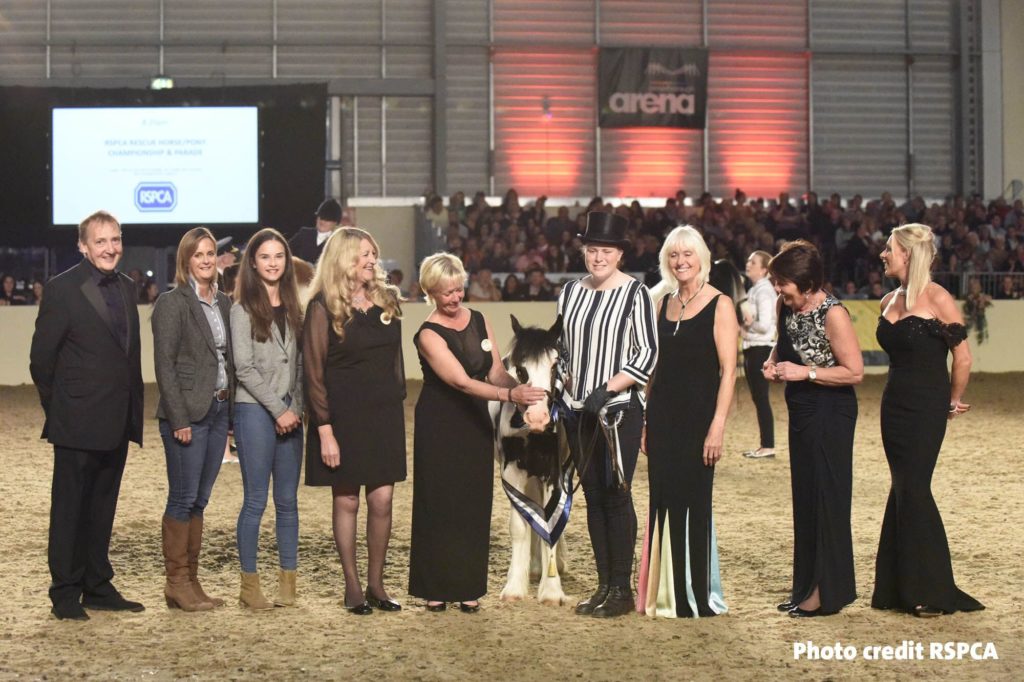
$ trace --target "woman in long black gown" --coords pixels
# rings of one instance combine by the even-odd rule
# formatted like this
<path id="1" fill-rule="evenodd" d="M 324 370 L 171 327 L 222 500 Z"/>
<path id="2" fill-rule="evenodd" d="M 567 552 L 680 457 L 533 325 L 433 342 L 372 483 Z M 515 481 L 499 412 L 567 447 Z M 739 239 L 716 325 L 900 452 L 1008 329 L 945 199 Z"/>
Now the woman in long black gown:
<path id="1" fill-rule="evenodd" d="M 547 397 L 543 390 L 519 384 L 505 370 L 499 358 L 492 329 L 479 312 L 462 307 L 466 274 L 460 260 L 454 255 L 439 252 L 421 263 L 419 281 L 436 307 L 414 337 L 425 380 L 415 410 L 413 506 L 410 560 L 409 593 L 426 600 L 429 611 L 444 611 L 447 602 L 459 602 L 462 612 L 478 611 L 479 599 L 487 590 L 493 472 L 493 430 L 487 408 L 487 400 L 512 401 L 526 406 Z"/>
<path id="2" fill-rule="evenodd" d="M 789 415 L 789 441 L 794 524 L 794 562 L 791 598 L 777 606 L 794 618 L 833 615 L 856 598 L 851 527 L 853 441 L 857 416 L 857 401 L 853 386 L 863 379 L 863 360 L 849 313 L 836 298 L 821 289 L 824 277 L 821 258 L 816 248 L 802 239 L 786 244 L 769 263 L 769 271 L 780 300 L 777 344 L 764 366 L 765 379 L 786 382 L 785 394 Z"/>
<path id="3" fill-rule="evenodd" d="M 891 360 L 881 408 L 882 439 L 892 479 L 876 561 L 876 580 L 872 603 L 873 608 L 906 610 L 921 618 L 985 607 L 955 586 L 949 550 L 942 520 L 929 487 L 948 422 L 970 408 L 961 401 L 968 382 L 971 358 L 962 317 L 951 294 L 930 280 L 930 268 L 936 252 L 931 228 L 923 225 L 911 224 L 894 229 L 882 257 L 887 276 L 900 280 L 901 286 L 882 300 L 877 338 Z M 951 349 L 953 355 L 951 380 L 946 357 Z"/>
<path id="4" fill-rule="evenodd" d="M 677 289 L 657 303 L 658 359 L 650 384 L 645 441 L 649 461 L 650 509 L 639 578 L 637 608 L 649 616 L 680 617 L 707 617 L 727 612 L 718 569 L 717 542 L 712 512 L 712 489 L 716 462 L 721 458 L 726 419 L 732 402 L 735 380 L 738 323 L 731 298 L 709 284 L 710 253 L 700 233 L 687 225 L 675 228 L 666 238 L 660 257 L 663 282 L 675 281 Z"/>

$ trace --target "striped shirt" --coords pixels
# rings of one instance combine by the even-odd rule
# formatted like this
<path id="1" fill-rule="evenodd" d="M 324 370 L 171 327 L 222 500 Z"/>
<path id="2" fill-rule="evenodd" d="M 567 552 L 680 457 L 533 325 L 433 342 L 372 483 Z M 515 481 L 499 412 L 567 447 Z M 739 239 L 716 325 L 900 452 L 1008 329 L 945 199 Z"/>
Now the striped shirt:
<path id="1" fill-rule="evenodd" d="M 592 391 L 620 372 L 625 372 L 637 382 L 636 390 L 641 403 L 645 404 L 645 386 L 654 368 L 657 356 L 657 331 L 653 304 L 647 287 L 635 280 L 611 290 L 597 291 L 587 288 L 576 280 L 566 284 L 559 295 L 557 310 L 563 319 L 562 352 L 563 400 L 572 408 L 579 409 Z M 612 405 L 630 402 L 632 391 L 624 391 L 608 403 Z"/>

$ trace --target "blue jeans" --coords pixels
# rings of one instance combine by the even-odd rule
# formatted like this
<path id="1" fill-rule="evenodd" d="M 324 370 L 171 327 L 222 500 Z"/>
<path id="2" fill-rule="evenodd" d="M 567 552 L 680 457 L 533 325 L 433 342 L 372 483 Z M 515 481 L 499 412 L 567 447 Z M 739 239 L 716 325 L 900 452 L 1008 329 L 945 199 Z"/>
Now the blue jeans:
<path id="1" fill-rule="evenodd" d="M 257 553 L 261 519 L 267 504 L 270 479 L 273 474 L 273 495 L 276 514 L 276 532 L 280 568 L 295 571 L 297 564 L 298 526 L 297 492 L 302 460 L 303 431 L 301 426 L 285 436 L 277 436 L 275 429 L 275 420 L 263 406 L 255 403 L 237 403 L 235 407 L 234 429 L 243 483 L 244 499 L 237 523 L 237 542 L 242 571 L 252 573 L 257 571 Z"/>
<path id="2" fill-rule="evenodd" d="M 201 421 L 190 424 L 192 435 L 190 445 L 184 445 L 173 438 L 173 432 L 168 421 L 162 418 L 159 423 L 159 429 L 164 446 L 169 489 L 165 514 L 179 521 L 188 522 L 193 517 L 202 517 L 220 469 L 226 444 L 229 424 L 229 402 L 212 399 L 210 409 Z"/>

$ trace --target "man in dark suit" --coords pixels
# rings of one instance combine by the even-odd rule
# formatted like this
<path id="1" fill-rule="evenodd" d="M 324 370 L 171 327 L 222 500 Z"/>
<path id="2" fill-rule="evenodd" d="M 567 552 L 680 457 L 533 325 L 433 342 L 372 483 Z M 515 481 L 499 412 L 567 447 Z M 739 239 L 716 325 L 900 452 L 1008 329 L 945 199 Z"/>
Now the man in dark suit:
<path id="1" fill-rule="evenodd" d="M 310 263 L 315 266 L 322 251 L 324 244 L 331 233 L 339 227 L 342 219 L 342 208 L 339 202 L 331 197 L 321 203 L 315 214 L 316 219 L 315 227 L 303 227 L 288 241 L 293 255 Z"/>
<path id="2" fill-rule="evenodd" d="M 143 405 L 139 325 L 134 282 L 115 270 L 122 255 L 121 226 L 111 214 L 99 210 L 79 225 L 78 246 L 85 259 L 46 284 L 31 345 L 30 370 L 46 416 L 42 434 L 54 447 L 48 561 L 52 580 L 49 593 L 57 619 L 88 620 L 84 609 L 143 611 L 142 604 L 124 599 L 111 583 L 114 572 L 107 555 L 129 440 L 142 445 Z"/>

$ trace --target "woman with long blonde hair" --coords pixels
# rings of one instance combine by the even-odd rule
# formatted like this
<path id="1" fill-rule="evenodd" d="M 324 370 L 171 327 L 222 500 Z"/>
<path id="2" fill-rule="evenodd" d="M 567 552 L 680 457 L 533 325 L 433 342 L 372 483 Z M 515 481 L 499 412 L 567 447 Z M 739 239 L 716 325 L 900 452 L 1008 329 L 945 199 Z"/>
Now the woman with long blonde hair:
<path id="1" fill-rule="evenodd" d="M 909 224 L 894 229 L 881 256 L 886 275 L 900 281 L 900 287 L 882 298 L 877 340 L 889 356 L 889 373 L 881 404 L 881 433 L 892 480 L 876 560 L 876 580 L 872 603 L 873 608 L 905 610 L 919 617 L 932 617 L 960 610 L 971 612 L 985 607 L 955 586 L 949 549 L 941 517 L 929 487 L 948 422 L 971 408 L 961 401 L 969 379 L 971 357 L 962 316 L 951 294 L 930 279 L 930 271 L 936 252 L 932 228 L 919 224 Z M 947 369 L 947 354 L 952 351 L 952 377 Z"/>
<path id="2" fill-rule="evenodd" d="M 390 598 L 383 584 L 384 563 L 390 537 L 394 483 L 406 479 L 405 430 L 403 404 L 405 388 L 401 346 L 401 314 L 398 288 L 389 285 L 378 261 L 380 248 L 370 234 L 358 228 L 344 226 L 331 235 L 318 262 L 306 315 L 303 340 L 305 379 L 310 428 L 306 451 L 306 485 L 331 486 L 333 497 L 333 533 L 345 577 L 344 607 L 356 615 L 366 615 L 376 609 L 395 612 L 402 607 Z M 366 488 L 368 557 L 367 588 L 363 591 L 356 563 L 356 527 L 361 486 Z"/>

